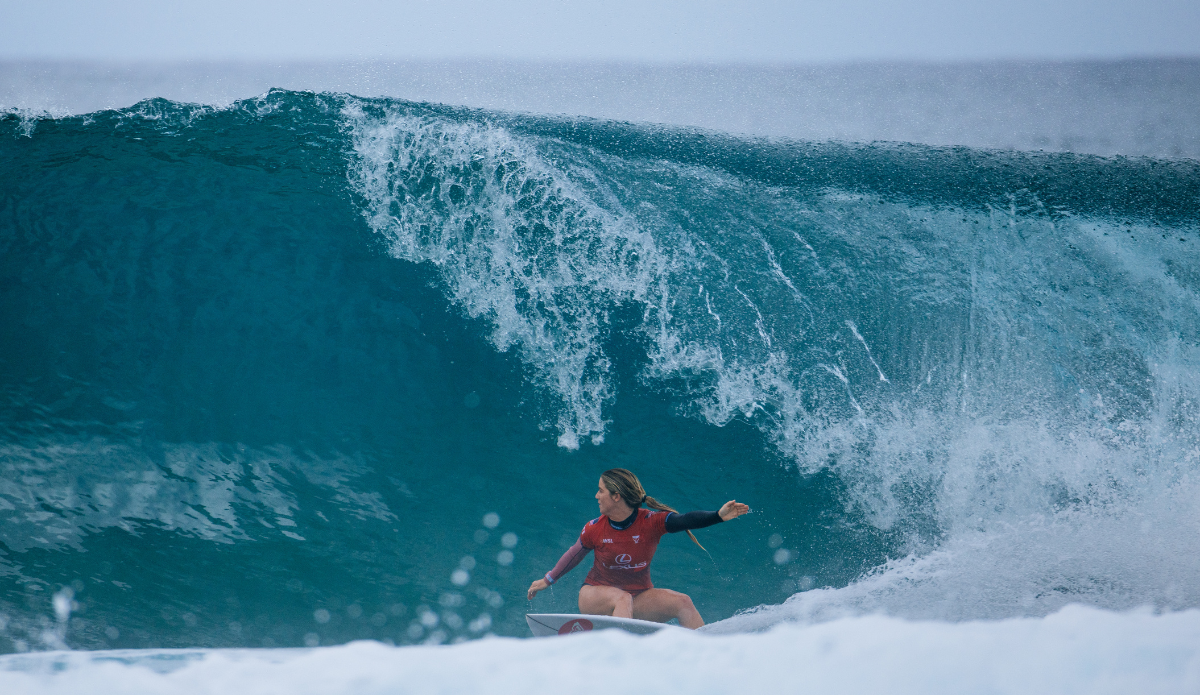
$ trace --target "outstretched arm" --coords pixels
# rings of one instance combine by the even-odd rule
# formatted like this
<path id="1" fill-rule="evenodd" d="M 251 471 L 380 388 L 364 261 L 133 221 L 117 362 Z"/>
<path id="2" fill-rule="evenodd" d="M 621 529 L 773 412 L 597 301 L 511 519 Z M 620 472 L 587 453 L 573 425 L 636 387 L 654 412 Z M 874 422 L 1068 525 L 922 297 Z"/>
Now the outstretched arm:
<path id="1" fill-rule="evenodd" d="M 673 533 L 704 528 L 721 522 L 722 520 L 717 511 L 692 511 L 685 513 L 672 513 L 668 515 L 665 524 L 665 530 L 669 533 Z"/>
<path id="2" fill-rule="evenodd" d="M 670 533 L 704 528 L 749 513 L 750 509 L 747 505 L 733 501 L 729 501 L 718 511 L 694 511 L 683 514 L 675 513 L 669 514 L 665 522 L 665 530 Z"/>
<path id="3" fill-rule="evenodd" d="M 553 569 L 543 577 L 533 582 L 530 587 L 527 596 L 530 601 L 538 592 L 548 587 L 579 564 L 590 550 L 583 547 L 579 540 L 563 555 Z"/>

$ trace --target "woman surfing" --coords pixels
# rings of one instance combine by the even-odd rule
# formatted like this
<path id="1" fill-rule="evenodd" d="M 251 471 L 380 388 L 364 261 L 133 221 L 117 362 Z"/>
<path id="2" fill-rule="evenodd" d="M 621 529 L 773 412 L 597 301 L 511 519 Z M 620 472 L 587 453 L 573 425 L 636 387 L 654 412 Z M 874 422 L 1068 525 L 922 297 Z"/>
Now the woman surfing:
<path id="1" fill-rule="evenodd" d="M 751 511 L 747 505 L 730 500 L 717 511 L 695 511 L 683 514 L 647 495 L 637 477 L 630 471 L 618 468 L 605 471 L 600 478 L 596 498 L 602 516 L 587 523 L 576 542 L 547 574 L 533 582 L 528 591 L 529 601 L 539 592 L 547 588 L 580 563 L 589 550 L 595 552 L 594 562 L 579 593 L 579 609 L 582 614 L 601 615 L 664 622 L 676 617 L 682 627 L 693 629 L 703 626 L 704 622 L 688 595 L 652 586 L 649 565 L 662 534 L 684 531 L 703 549 L 691 531 L 735 518 Z"/>

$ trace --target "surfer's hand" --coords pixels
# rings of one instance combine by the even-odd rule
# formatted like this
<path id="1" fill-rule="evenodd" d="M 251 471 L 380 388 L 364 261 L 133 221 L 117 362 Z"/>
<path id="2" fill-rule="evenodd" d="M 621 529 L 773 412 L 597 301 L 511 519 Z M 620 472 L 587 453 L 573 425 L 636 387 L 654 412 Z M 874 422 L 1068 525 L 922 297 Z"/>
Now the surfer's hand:
<path id="1" fill-rule="evenodd" d="M 549 587 L 550 585 L 543 577 L 531 583 L 527 596 L 528 600 L 532 601 L 536 594 L 540 591 Z"/>
<path id="2" fill-rule="evenodd" d="M 750 512 L 750 508 L 745 504 L 730 500 L 721 507 L 718 513 L 723 521 L 727 521 Z"/>

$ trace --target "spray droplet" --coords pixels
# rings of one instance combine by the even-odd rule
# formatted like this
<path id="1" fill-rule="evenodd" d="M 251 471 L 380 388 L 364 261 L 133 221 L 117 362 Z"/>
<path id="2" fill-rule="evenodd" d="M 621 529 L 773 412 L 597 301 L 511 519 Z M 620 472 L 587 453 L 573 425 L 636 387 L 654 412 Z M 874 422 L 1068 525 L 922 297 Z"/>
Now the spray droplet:
<path id="1" fill-rule="evenodd" d="M 74 590 L 70 587 L 64 587 L 53 596 L 53 605 L 57 620 L 61 623 L 65 623 L 69 618 L 72 609 L 72 605 L 74 594 Z"/>

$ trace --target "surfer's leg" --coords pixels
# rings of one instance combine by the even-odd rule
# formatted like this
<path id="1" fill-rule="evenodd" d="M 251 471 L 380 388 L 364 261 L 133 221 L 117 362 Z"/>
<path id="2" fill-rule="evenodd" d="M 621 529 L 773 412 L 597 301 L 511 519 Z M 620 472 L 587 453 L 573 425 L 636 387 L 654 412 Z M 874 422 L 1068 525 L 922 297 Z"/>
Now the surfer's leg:
<path id="1" fill-rule="evenodd" d="M 681 626 L 691 629 L 702 627 L 704 622 L 688 595 L 668 589 L 652 588 L 638 594 L 633 600 L 633 618 L 665 623 L 672 618 L 677 618 Z"/>
<path id="2" fill-rule="evenodd" d="M 579 600 L 580 613 L 596 615 L 610 615 L 616 617 L 628 618 L 632 617 L 633 598 L 629 593 L 614 587 L 585 585 L 580 589 Z"/>

